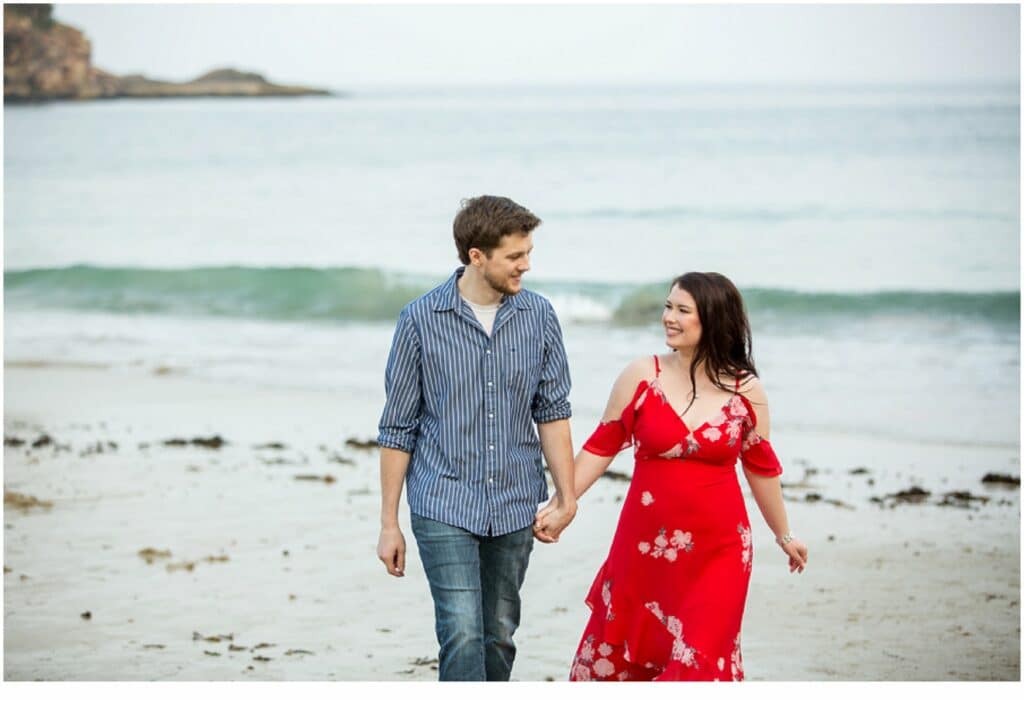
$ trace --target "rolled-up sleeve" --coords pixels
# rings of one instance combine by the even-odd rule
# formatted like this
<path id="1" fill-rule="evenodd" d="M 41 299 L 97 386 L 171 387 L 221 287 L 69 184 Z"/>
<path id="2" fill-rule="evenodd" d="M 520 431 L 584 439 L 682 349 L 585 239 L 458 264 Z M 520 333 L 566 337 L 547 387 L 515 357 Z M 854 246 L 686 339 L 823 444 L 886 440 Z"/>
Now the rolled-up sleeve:
<path id="1" fill-rule="evenodd" d="M 382 446 L 412 453 L 416 444 L 422 395 L 420 342 L 416 327 L 407 308 L 400 314 L 386 366 L 385 379 L 386 401 L 379 424 L 378 443 Z"/>
<path id="2" fill-rule="evenodd" d="M 553 308 L 547 303 L 545 307 L 544 338 L 544 352 L 540 377 L 531 408 L 533 420 L 537 423 L 546 423 L 571 417 L 571 408 L 568 398 L 571 387 L 571 382 L 567 358 L 563 342 L 560 326 Z"/>

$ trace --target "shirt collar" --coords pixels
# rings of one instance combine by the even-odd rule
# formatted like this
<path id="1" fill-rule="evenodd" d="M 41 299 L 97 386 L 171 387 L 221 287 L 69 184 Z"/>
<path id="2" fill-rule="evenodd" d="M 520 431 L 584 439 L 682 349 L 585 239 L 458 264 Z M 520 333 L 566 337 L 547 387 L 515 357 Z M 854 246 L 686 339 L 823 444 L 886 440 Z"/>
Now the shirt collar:
<path id="1" fill-rule="evenodd" d="M 459 266 L 439 290 L 433 307 L 434 311 L 453 311 L 461 308 L 461 300 L 457 284 L 458 280 L 465 271 L 465 266 Z M 507 301 L 516 308 L 522 310 L 531 308 L 522 291 L 518 294 L 503 297 L 502 304 Z"/>

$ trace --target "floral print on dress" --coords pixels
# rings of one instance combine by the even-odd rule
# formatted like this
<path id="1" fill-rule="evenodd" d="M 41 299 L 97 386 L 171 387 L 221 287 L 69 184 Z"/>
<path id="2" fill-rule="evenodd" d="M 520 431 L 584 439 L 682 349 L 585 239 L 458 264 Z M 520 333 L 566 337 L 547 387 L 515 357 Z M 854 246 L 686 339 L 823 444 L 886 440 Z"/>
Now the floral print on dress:
<path id="1" fill-rule="evenodd" d="M 744 675 L 742 663 L 742 656 L 740 646 L 740 635 L 738 634 L 735 639 L 733 651 L 731 655 L 731 670 L 732 678 L 736 681 L 741 681 L 744 679 Z"/>
<path id="2" fill-rule="evenodd" d="M 699 450 L 700 446 L 692 434 L 686 435 L 686 443 L 685 448 L 682 443 L 678 443 L 668 450 L 660 454 L 659 457 L 665 459 L 685 458 L 693 454 Z"/>
<path id="3" fill-rule="evenodd" d="M 699 667 L 696 657 L 696 649 L 688 645 L 683 638 L 683 626 L 681 620 L 674 616 L 666 616 L 657 602 L 647 602 L 645 607 L 654 614 L 674 638 L 671 654 L 671 659 L 677 661 L 686 666 Z"/>
<path id="4" fill-rule="evenodd" d="M 722 434 L 717 428 L 713 427 L 708 427 L 701 433 L 708 441 L 713 442 L 718 441 Z"/>
<path id="5" fill-rule="evenodd" d="M 596 675 L 603 678 L 610 676 L 615 672 L 615 666 L 606 658 L 600 658 L 593 663 L 593 670 Z"/>
<path id="6" fill-rule="evenodd" d="M 590 635 L 583 642 L 572 665 L 571 677 L 577 681 L 593 681 L 595 676 L 602 680 L 615 675 L 616 669 L 610 658 L 614 651 L 614 647 L 603 641 L 597 648 L 595 656 L 594 636 Z M 623 670 L 618 676 L 619 681 L 624 681 L 629 675 Z"/>
<path id="7" fill-rule="evenodd" d="M 688 457 L 696 452 L 700 449 L 700 445 L 692 434 L 688 434 L 687 437 L 687 446 L 684 452 L 682 457 Z"/>
<path id="8" fill-rule="evenodd" d="M 745 422 L 744 418 L 734 418 L 727 423 L 725 428 L 728 439 L 728 447 L 734 447 L 742 435 Z"/>
<path id="9" fill-rule="evenodd" d="M 745 452 L 750 448 L 758 444 L 763 440 L 759 434 L 754 429 L 753 425 L 751 425 L 745 434 L 740 452 Z"/>
<path id="10" fill-rule="evenodd" d="M 742 551 L 741 560 L 745 571 L 751 571 L 752 565 L 752 538 L 750 526 L 744 526 L 742 523 L 737 526 L 737 531 L 740 535 L 742 544 Z"/>
<path id="11" fill-rule="evenodd" d="M 683 453 L 682 443 L 676 443 L 673 447 L 666 451 L 660 454 L 659 457 L 665 459 L 672 459 L 682 457 Z"/>
<path id="12" fill-rule="evenodd" d="M 638 543 L 638 550 L 645 555 L 650 554 L 654 559 L 663 558 L 672 563 L 677 559 L 678 551 L 690 552 L 693 548 L 692 536 L 691 532 L 684 532 L 680 530 L 674 530 L 670 538 L 666 537 L 667 530 L 663 526 L 652 544 L 645 541 Z"/>
<path id="13" fill-rule="evenodd" d="M 602 593 L 601 591 L 602 601 L 606 610 L 606 620 L 610 621 L 614 620 L 614 614 L 612 610 L 611 588 L 612 584 L 611 580 L 605 580 L 602 586 Z"/>
<path id="14" fill-rule="evenodd" d="M 641 504 L 644 506 L 648 506 L 654 502 L 654 498 L 652 494 L 648 491 L 644 491 L 641 495 Z"/>
<path id="15" fill-rule="evenodd" d="M 743 418 L 748 416 L 748 411 L 744 402 L 739 394 L 734 394 L 730 400 L 728 406 L 730 412 L 733 416 Z"/>
<path id="16" fill-rule="evenodd" d="M 571 675 L 574 680 L 581 681 L 592 681 L 590 666 L 592 666 L 594 653 L 593 644 L 594 636 L 590 635 L 583 641 L 573 662 Z"/>

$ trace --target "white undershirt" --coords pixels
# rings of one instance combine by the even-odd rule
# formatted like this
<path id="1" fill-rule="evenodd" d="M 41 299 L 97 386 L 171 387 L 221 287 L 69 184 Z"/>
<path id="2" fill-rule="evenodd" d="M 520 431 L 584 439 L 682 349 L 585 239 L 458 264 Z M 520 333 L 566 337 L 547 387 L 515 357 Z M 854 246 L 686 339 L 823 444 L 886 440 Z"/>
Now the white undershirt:
<path id="1" fill-rule="evenodd" d="M 464 296 L 460 294 L 462 298 L 470 307 L 478 321 L 490 337 L 495 319 L 500 303 L 492 305 L 479 305 L 472 302 Z"/>

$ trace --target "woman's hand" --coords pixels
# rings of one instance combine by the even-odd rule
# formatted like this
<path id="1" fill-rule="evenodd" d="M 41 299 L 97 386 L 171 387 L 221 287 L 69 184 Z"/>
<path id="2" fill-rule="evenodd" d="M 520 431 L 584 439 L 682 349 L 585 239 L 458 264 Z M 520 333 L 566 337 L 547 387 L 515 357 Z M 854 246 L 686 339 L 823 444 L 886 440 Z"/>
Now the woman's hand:
<path id="1" fill-rule="evenodd" d="M 785 544 L 780 544 L 780 546 L 789 557 L 789 569 L 791 573 L 795 571 L 802 573 L 806 566 L 808 551 L 806 545 L 798 539 L 794 538 Z"/>
<path id="2" fill-rule="evenodd" d="M 533 529 L 534 537 L 544 543 L 558 543 L 559 535 L 574 518 L 577 510 L 576 503 L 566 505 L 560 495 L 556 494 L 542 510 L 537 513 Z"/>

